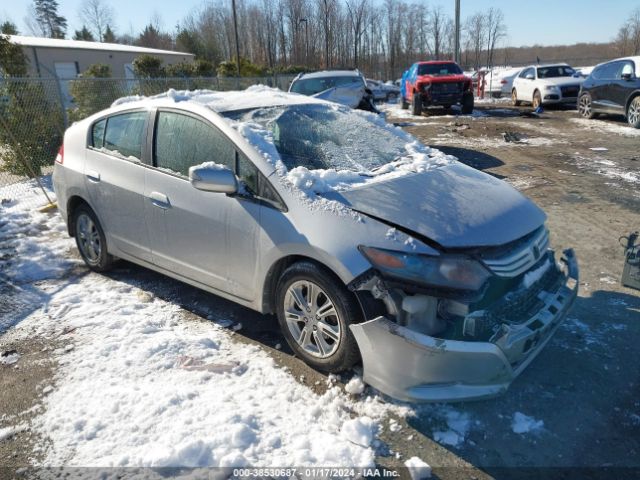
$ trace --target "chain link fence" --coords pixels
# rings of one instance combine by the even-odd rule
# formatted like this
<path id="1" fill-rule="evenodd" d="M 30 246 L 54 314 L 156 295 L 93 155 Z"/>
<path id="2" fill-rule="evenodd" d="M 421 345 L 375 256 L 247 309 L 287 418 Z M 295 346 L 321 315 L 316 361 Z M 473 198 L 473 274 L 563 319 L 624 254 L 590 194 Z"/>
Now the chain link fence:
<path id="1" fill-rule="evenodd" d="M 0 78 L 0 200 L 4 203 L 27 197 L 41 200 L 41 204 L 48 204 L 47 192 L 50 188 L 50 182 L 47 176 L 51 173 L 57 152 L 62 142 L 65 129 L 71 124 L 109 107 L 116 99 L 131 95 L 151 96 L 171 89 L 180 90 L 197 90 L 201 89 L 221 91 L 240 90 L 259 84 L 287 90 L 294 75 L 278 75 L 265 77 L 162 78 L 137 79 L 123 78 L 80 78 L 69 80 L 62 80 L 55 78 Z M 40 198 L 25 193 L 37 189 L 43 193 Z"/>

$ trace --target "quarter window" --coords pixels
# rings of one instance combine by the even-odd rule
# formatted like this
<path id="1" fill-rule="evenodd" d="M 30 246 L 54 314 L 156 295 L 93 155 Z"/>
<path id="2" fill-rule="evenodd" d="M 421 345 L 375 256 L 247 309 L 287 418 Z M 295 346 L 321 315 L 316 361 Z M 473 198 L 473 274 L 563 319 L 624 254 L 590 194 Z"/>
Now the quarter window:
<path id="1" fill-rule="evenodd" d="M 220 132 L 209 124 L 194 117 L 173 112 L 160 111 L 157 117 L 154 140 L 154 148 L 155 166 L 187 177 L 189 168 L 207 162 L 213 162 L 224 165 L 232 169 L 235 156 L 235 151 L 232 143 Z"/>
<path id="2" fill-rule="evenodd" d="M 107 118 L 106 129 L 103 144 L 99 146 L 94 143 L 95 148 L 103 148 L 114 154 L 125 158 L 141 161 L 142 142 L 144 135 L 147 116 L 147 112 L 133 112 L 114 116 Z M 95 129 L 96 125 L 93 132 L 95 136 L 100 134 L 100 129 Z M 94 135 L 94 142 L 97 140 Z"/>
<path id="3" fill-rule="evenodd" d="M 104 144 L 104 137 L 106 122 L 106 118 L 95 123 L 92 128 L 92 136 L 91 145 L 97 149 L 101 149 Z"/>

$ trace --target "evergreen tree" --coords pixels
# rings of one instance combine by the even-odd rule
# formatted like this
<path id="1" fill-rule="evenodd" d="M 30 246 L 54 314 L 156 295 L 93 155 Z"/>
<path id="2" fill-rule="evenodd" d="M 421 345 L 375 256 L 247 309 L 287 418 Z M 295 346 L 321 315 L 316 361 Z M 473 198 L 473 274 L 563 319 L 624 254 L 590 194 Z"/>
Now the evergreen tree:
<path id="1" fill-rule="evenodd" d="M 67 27 L 67 22 L 66 18 L 58 14 L 58 2 L 55 0 L 34 0 L 35 20 L 39 26 L 44 35 L 50 38 L 65 38 Z"/>
<path id="2" fill-rule="evenodd" d="M 8 21 L 6 21 L 0 25 L 0 33 L 8 35 L 18 35 L 19 33 L 16 25 L 12 22 L 7 20 Z"/>
<path id="3" fill-rule="evenodd" d="M 113 31 L 110 26 L 110 25 L 107 24 L 105 31 L 103 35 L 103 39 L 102 41 L 106 43 L 115 43 L 117 42 L 115 33 Z"/>
<path id="4" fill-rule="evenodd" d="M 95 41 L 95 40 L 92 34 L 87 28 L 84 24 L 81 30 L 76 30 L 73 39 L 76 40 L 91 41 Z"/>

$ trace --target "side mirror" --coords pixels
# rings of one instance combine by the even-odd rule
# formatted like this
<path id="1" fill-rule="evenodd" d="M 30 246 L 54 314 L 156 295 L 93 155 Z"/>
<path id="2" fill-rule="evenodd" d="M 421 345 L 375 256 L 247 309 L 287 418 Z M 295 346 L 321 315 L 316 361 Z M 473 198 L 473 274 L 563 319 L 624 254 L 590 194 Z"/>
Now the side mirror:
<path id="1" fill-rule="evenodd" d="M 203 165 L 190 167 L 189 172 L 189 176 L 190 182 L 194 188 L 204 191 L 229 194 L 233 194 L 237 192 L 238 188 L 238 184 L 235 174 L 229 169 L 220 165 L 213 164 L 209 165 Z"/>
<path id="2" fill-rule="evenodd" d="M 534 80 L 534 78 L 535 78 L 533 74 L 528 74 L 524 77 L 528 80 Z"/>
<path id="3" fill-rule="evenodd" d="M 630 73 L 622 73 L 621 78 L 624 80 L 628 81 L 632 79 L 632 74 Z"/>

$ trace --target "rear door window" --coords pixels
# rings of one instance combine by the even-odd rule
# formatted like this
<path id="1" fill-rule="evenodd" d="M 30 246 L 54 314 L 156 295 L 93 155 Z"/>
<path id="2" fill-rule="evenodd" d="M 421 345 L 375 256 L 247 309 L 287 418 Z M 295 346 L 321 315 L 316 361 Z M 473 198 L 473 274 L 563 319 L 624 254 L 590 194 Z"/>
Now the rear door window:
<path id="1" fill-rule="evenodd" d="M 158 111 L 154 139 L 154 154 L 155 166 L 173 173 L 188 177 L 190 167 L 207 162 L 213 162 L 224 165 L 233 170 L 235 158 L 235 150 L 231 141 L 223 134 L 211 125 L 192 116 L 168 111 Z"/>
<path id="2" fill-rule="evenodd" d="M 618 71 L 621 67 L 621 62 L 612 62 L 599 66 L 594 73 L 594 78 L 604 80 L 611 80 L 615 78 Z"/>
<path id="3" fill-rule="evenodd" d="M 131 160 L 140 161 L 142 157 L 142 145 L 145 132 L 147 117 L 147 112 L 131 112 L 112 116 L 107 119 L 104 135 L 104 140 L 101 146 L 96 145 L 96 137 L 94 136 L 94 146 L 97 148 L 102 148 L 112 154 Z M 100 128 L 95 128 L 100 122 L 94 126 L 94 135 L 100 134 Z"/>

